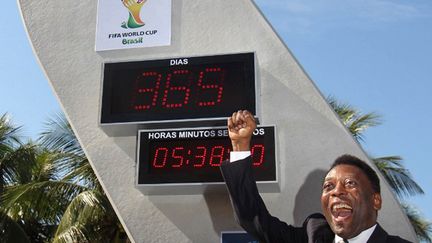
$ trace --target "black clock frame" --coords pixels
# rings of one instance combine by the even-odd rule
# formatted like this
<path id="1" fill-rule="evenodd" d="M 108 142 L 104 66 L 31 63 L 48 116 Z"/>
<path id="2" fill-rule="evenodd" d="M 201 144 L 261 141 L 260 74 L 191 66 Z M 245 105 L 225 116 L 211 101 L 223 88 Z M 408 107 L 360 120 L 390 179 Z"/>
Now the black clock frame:
<path id="1" fill-rule="evenodd" d="M 182 192 L 182 190 L 177 191 L 173 188 L 182 187 L 187 189 L 208 187 L 210 185 L 223 185 L 223 180 L 220 173 L 218 164 L 221 162 L 217 156 L 214 168 L 209 165 L 210 151 L 218 145 L 226 148 L 231 147 L 226 127 L 214 127 L 210 128 L 170 129 L 155 129 L 139 130 L 137 138 L 137 162 L 136 183 L 137 187 L 145 192 L 151 191 L 159 193 L 168 190 L 169 194 Z M 255 175 L 258 184 L 268 184 L 273 192 L 278 182 L 278 172 L 276 154 L 275 126 L 259 126 L 251 140 L 252 147 L 256 144 L 260 144 L 265 147 L 264 158 L 265 163 L 259 164 L 260 159 L 256 157 L 253 158 L 256 163 L 254 167 Z M 174 155 L 178 156 L 182 154 L 190 160 L 193 155 L 188 156 L 187 153 L 199 146 L 203 146 L 207 150 L 206 165 L 203 167 L 195 168 L 196 162 L 185 165 L 184 160 L 181 168 L 173 168 L 179 164 L 179 160 L 169 162 L 161 168 L 155 168 L 152 160 L 155 159 L 155 152 L 156 148 L 164 148 L 164 153 L 168 153 L 168 157 Z M 185 148 L 177 154 L 173 149 L 175 147 Z M 157 164 L 162 165 L 163 154 L 158 160 Z M 195 137 L 185 137 L 180 134 L 191 134 Z M 225 153 L 224 159 L 228 159 Z M 258 149 L 256 153 L 262 152 Z"/>
<path id="2" fill-rule="evenodd" d="M 255 73 L 255 53 L 241 53 L 223 55 L 192 57 L 185 57 L 155 60 L 112 63 L 105 63 L 103 69 L 103 85 L 100 120 L 100 125 L 127 124 L 156 124 L 156 127 L 162 123 L 216 121 L 215 125 L 223 125 L 226 119 L 233 111 L 241 109 L 248 109 L 257 117 L 257 89 Z M 219 103 L 212 105 L 197 105 L 199 101 L 192 101 L 182 107 L 170 107 L 166 100 L 162 100 L 169 92 L 180 97 L 186 91 L 171 91 L 167 85 L 168 77 L 173 77 L 173 73 L 183 70 L 190 71 L 191 80 L 180 80 L 188 83 L 182 86 L 192 89 L 190 97 L 198 99 L 197 88 L 199 80 L 197 76 L 198 71 L 211 75 L 211 68 L 218 68 L 224 71 L 220 78 L 224 77 L 223 89 L 223 95 L 219 97 L 209 89 L 204 90 L 208 93 L 201 92 L 202 96 L 208 100 L 219 98 Z M 156 102 L 142 107 L 134 105 L 139 103 L 136 97 L 142 98 L 144 95 L 137 95 L 138 90 L 143 92 L 156 89 L 147 87 L 142 89 L 137 88 L 138 80 L 146 73 L 153 74 L 152 72 L 160 74 L 159 79 L 154 81 L 159 84 L 160 93 L 153 96 Z M 173 99 L 179 98 L 172 95 Z M 210 71 L 204 71 L 209 67 Z M 192 93 L 195 88 L 196 94 Z"/>

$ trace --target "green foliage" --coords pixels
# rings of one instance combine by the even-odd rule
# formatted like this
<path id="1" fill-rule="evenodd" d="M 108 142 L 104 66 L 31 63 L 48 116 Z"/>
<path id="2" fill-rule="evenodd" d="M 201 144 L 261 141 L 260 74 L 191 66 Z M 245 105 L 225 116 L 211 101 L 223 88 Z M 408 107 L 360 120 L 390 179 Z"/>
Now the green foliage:
<path id="1" fill-rule="evenodd" d="M 334 110 L 338 115 L 344 124 L 350 132 L 354 138 L 358 141 L 364 141 L 364 133 L 367 128 L 376 126 L 381 124 L 381 116 L 375 113 L 369 113 L 363 114 L 359 111 L 351 106 L 350 105 L 338 102 L 334 97 L 328 96 L 327 101 Z"/>
<path id="2" fill-rule="evenodd" d="M 64 156 L 56 162 L 56 166 L 64 175 L 63 179 L 77 183 L 83 184 L 89 188 L 99 187 L 100 185 L 83 150 L 82 149 L 70 125 L 63 115 L 58 114 L 53 118 L 48 120 L 45 125 L 45 129 L 41 134 L 38 140 L 42 146 L 51 151 L 55 151 Z"/>
<path id="3" fill-rule="evenodd" d="M 0 217 L 1 235 L 0 242 L 8 241 L 10 235 L 22 236 L 23 243 L 26 239 L 32 242 L 123 242 L 127 241 L 126 235 L 100 185 L 93 171 L 68 122 L 63 116 L 59 115 L 48 121 L 46 130 L 42 133 L 37 143 L 29 142 L 23 145 L 18 136 L 18 128 L 13 127 L 3 115 L 0 119 L 0 133 L 1 177 Z M 18 237 L 12 242 L 18 242 Z"/>
<path id="4" fill-rule="evenodd" d="M 10 121 L 7 114 L 3 114 L 0 118 L 0 196 L 3 194 L 4 186 L 14 180 L 14 179 L 19 172 L 20 171 L 16 171 L 20 168 L 14 161 L 10 159 L 11 154 L 13 153 L 14 149 L 20 142 L 18 134 L 21 127 L 15 127 Z"/>
<path id="5" fill-rule="evenodd" d="M 7 242 L 26 243 L 30 243 L 30 239 L 28 237 L 26 233 L 17 222 L 16 222 L 7 215 L 0 211 L 0 242 Z"/>
<path id="6" fill-rule="evenodd" d="M 431 234 L 432 236 L 432 223 L 424 219 L 420 212 L 413 207 L 409 205 L 405 204 L 402 204 L 403 208 L 412 224 L 418 238 L 423 242 L 425 242 L 432 243 Z"/>
<path id="7" fill-rule="evenodd" d="M 404 197 L 417 195 L 425 193 L 420 186 L 415 182 L 410 173 L 402 164 L 403 159 L 399 156 L 385 156 L 387 157 L 370 158 L 374 163 L 390 185 L 393 190 L 400 198 Z"/>
<path id="8" fill-rule="evenodd" d="M 78 195 L 69 205 L 63 216 L 61 221 L 58 227 L 54 238 L 54 242 L 105 242 L 116 237 L 119 225 L 117 225 L 109 215 L 114 215 L 114 212 L 110 206 L 109 202 L 105 196 L 96 190 L 91 191 L 86 191 Z"/>

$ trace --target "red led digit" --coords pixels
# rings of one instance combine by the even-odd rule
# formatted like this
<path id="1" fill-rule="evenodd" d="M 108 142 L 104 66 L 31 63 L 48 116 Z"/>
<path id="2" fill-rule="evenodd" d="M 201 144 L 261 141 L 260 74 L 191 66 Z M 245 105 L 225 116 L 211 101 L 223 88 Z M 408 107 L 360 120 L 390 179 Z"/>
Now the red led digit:
<path id="1" fill-rule="evenodd" d="M 224 69 L 217 67 L 213 68 L 207 68 L 203 71 L 200 72 L 198 81 L 197 85 L 200 89 L 199 93 L 200 93 L 199 97 L 202 99 L 197 102 L 198 106 L 214 106 L 222 101 L 223 87 L 224 80 L 225 78 L 225 74 Z"/>
<path id="2" fill-rule="evenodd" d="M 264 155 L 265 149 L 264 145 L 260 144 L 255 144 L 257 145 L 253 145 L 251 150 L 252 156 L 254 159 L 253 166 L 261 166 L 264 161 Z M 255 160 L 255 158 L 258 158 L 258 160 Z M 256 151 L 259 150 L 258 152 Z"/>
<path id="3" fill-rule="evenodd" d="M 224 147 L 222 146 L 214 146 L 211 151 L 210 162 L 210 166 L 215 167 L 220 166 L 223 160 L 224 152 Z"/>
<path id="4" fill-rule="evenodd" d="M 206 155 L 207 151 L 205 147 L 203 146 L 199 146 L 195 148 L 198 150 L 201 150 L 201 154 L 199 154 L 195 155 L 195 158 L 197 158 L 201 159 L 200 163 L 194 164 L 194 167 L 198 167 L 199 168 L 203 167 L 206 159 Z"/>
<path id="5" fill-rule="evenodd" d="M 133 109 L 138 111 L 143 110 L 147 110 L 156 105 L 159 93 L 160 83 L 162 75 L 156 72 L 145 72 L 140 75 L 135 81 L 135 88 L 133 97 Z M 150 97 L 146 96 L 146 92 L 150 94 Z"/>
<path id="6" fill-rule="evenodd" d="M 178 164 L 173 164 L 172 167 L 177 168 L 181 167 L 183 164 L 184 159 L 182 155 L 177 155 L 176 153 L 177 151 L 181 151 L 185 148 L 183 147 L 175 147 L 172 152 L 172 153 L 171 157 L 175 159 L 178 159 Z"/>
<path id="7" fill-rule="evenodd" d="M 155 154 L 153 160 L 153 167 L 158 168 L 163 168 L 166 164 L 168 152 L 168 149 L 165 147 L 160 147 L 156 149 Z"/>
<path id="8" fill-rule="evenodd" d="M 190 96 L 190 80 L 191 76 L 189 70 L 175 70 L 172 75 L 171 73 L 167 75 L 164 93 L 162 100 L 162 106 L 166 108 L 180 108 L 188 104 Z M 181 95 L 181 101 L 170 103 L 169 100 L 169 96 L 171 96 L 171 100 L 179 100 Z M 176 81 L 181 83 L 185 83 L 187 85 L 173 85 Z"/>

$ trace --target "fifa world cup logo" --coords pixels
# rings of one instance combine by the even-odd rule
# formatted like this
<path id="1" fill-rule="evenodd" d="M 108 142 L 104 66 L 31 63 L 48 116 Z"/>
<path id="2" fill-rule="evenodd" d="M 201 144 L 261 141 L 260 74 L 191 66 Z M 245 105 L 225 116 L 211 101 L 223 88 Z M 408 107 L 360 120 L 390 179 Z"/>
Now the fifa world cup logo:
<path id="1" fill-rule="evenodd" d="M 121 27 L 126 28 L 138 28 L 143 26 L 146 24 L 141 20 L 140 15 L 141 9 L 144 4 L 147 0 L 121 0 L 124 6 L 128 9 L 129 13 L 129 17 L 127 22 L 123 22 L 121 26 Z"/>

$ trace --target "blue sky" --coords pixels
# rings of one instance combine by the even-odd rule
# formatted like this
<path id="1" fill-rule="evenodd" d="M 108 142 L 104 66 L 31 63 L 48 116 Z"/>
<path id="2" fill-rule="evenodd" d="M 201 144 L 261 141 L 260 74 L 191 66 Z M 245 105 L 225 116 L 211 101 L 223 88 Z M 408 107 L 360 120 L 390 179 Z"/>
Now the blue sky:
<path id="1" fill-rule="evenodd" d="M 430 140 L 432 136 L 432 79 L 432 2 L 428 0 L 288 0 L 257 0 L 257 4 L 296 58 L 324 95 L 332 95 L 341 101 L 346 102 L 364 112 L 376 112 L 382 115 L 383 125 L 367 130 L 364 149 L 373 156 L 400 155 L 416 181 L 422 186 L 426 194 L 410 200 L 428 219 L 432 221 L 432 177 L 429 173 L 432 169 L 432 162 L 428 156 L 432 148 Z M 1 87 L 0 104 L 0 114 L 8 112 L 14 123 L 23 126 L 24 135 L 34 139 L 42 129 L 45 120 L 61 109 L 30 47 L 15 1 L 4 1 L 0 10 L 0 76 Z"/>

